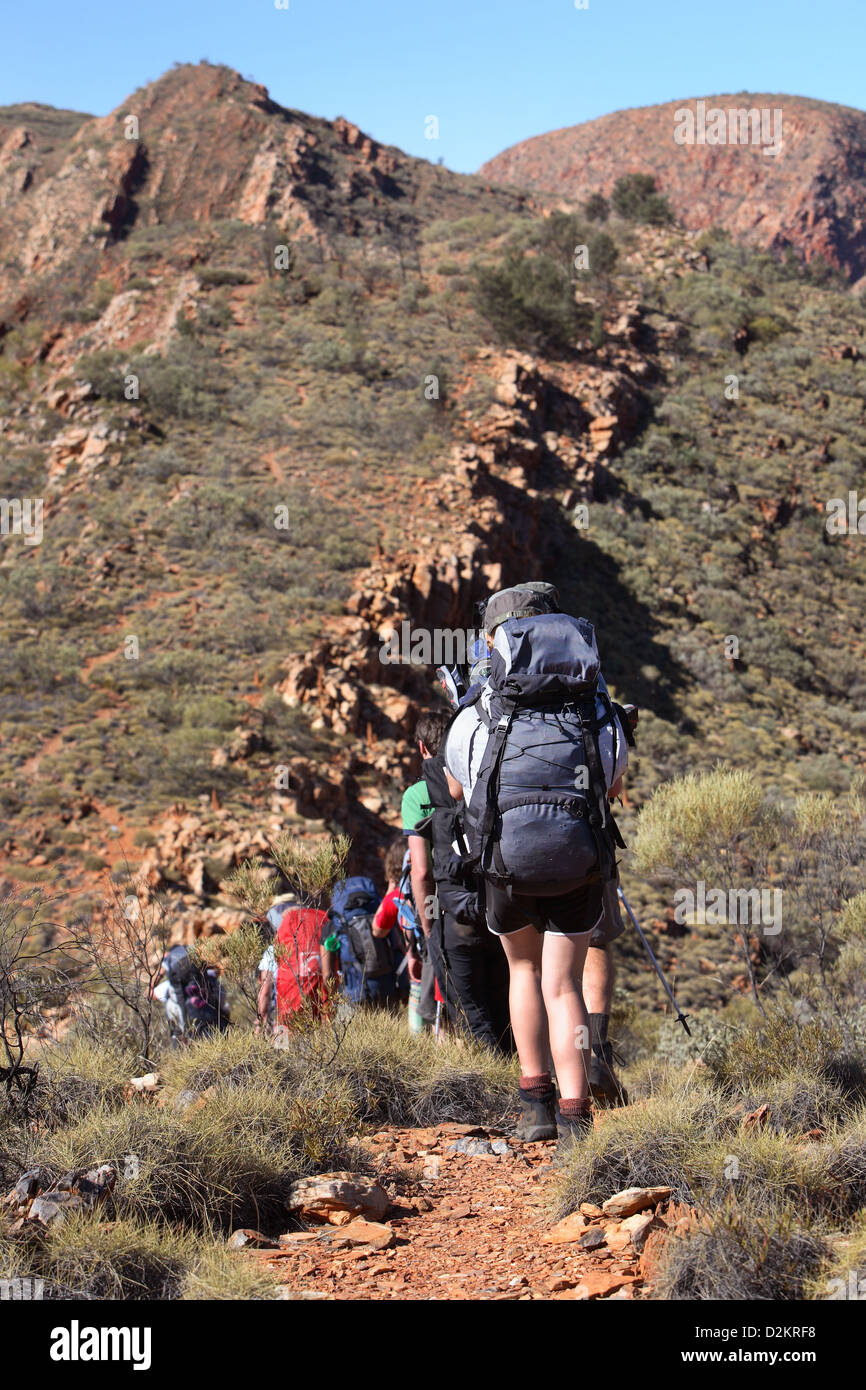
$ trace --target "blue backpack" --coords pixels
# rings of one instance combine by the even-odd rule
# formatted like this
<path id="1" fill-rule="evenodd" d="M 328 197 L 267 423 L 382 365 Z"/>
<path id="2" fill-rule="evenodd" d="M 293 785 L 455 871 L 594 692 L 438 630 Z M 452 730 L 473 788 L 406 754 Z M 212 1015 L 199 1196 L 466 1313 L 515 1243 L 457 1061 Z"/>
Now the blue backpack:
<path id="1" fill-rule="evenodd" d="M 332 894 L 330 916 L 333 933 L 340 939 L 340 958 L 344 990 L 348 997 L 358 1000 L 363 997 L 366 980 L 379 978 L 394 972 L 393 951 L 387 939 L 373 937 L 372 921 L 381 900 L 372 879 L 361 876 L 355 876 L 339 882 Z"/>

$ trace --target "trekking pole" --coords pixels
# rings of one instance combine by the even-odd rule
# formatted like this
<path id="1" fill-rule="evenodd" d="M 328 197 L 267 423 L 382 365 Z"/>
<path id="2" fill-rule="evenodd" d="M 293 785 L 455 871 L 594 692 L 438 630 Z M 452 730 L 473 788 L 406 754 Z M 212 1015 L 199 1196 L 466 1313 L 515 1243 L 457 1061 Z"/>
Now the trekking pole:
<path id="1" fill-rule="evenodd" d="M 621 886 L 617 883 L 617 893 L 627 912 L 634 926 L 675 1012 L 678 1022 L 682 1025 L 687 1036 L 692 1037 L 687 1021 L 687 1016 L 680 1010 L 675 997 L 663 974 L 656 958 L 632 909 L 625 896 Z"/>
<path id="2" fill-rule="evenodd" d="M 441 1001 L 436 1000 L 436 1010 L 434 1034 L 437 1041 L 438 1041 L 440 1034 L 441 1013 L 442 1007 Z"/>

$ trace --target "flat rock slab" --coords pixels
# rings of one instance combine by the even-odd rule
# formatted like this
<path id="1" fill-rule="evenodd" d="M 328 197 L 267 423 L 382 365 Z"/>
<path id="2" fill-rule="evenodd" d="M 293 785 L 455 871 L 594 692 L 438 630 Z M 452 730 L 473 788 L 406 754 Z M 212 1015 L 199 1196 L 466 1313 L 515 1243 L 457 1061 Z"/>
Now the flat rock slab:
<path id="1" fill-rule="evenodd" d="M 227 1248 L 232 1249 L 243 1249 L 249 1247 L 271 1249 L 277 1248 L 277 1243 L 256 1230 L 249 1228 L 240 1228 L 232 1233 L 227 1242 Z"/>
<path id="2" fill-rule="evenodd" d="M 336 1172 L 301 1180 L 292 1186 L 287 1202 L 288 1210 L 307 1220 L 342 1223 L 344 1219 L 342 1212 L 377 1222 L 386 1215 L 391 1205 L 391 1200 L 386 1192 L 374 1179 L 362 1174 L 347 1172 Z"/>
<path id="3" fill-rule="evenodd" d="M 602 1210 L 606 1216 L 622 1219 L 657 1205 L 671 1197 L 671 1188 L 658 1186 L 660 1187 L 635 1187 L 626 1189 L 612 1196 L 602 1204 Z"/>
<path id="4" fill-rule="evenodd" d="M 626 1272 L 617 1273 L 605 1270 L 594 1270 L 585 1274 L 570 1295 L 577 1300 L 601 1298 L 608 1297 L 640 1281 L 634 1274 Z"/>
<path id="5" fill-rule="evenodd" d="M 586 1231 L 588 1223 L 586 1219 L 580 1212 L 572 1213 L 561 1220 L 542 1238 L 546 1244 L 564 1244 L 579 1241 Z"/>
<path id="6" fill-rule="evenodd" d="M 504 1156 L 511 1152 L 511 1147 L 505 1139 L 479 1139 L 466 1137 L 457 1140 L 447 1146 L 447 1152 L 459 1153 L 471 1157 Z"/>
<path id="7" fill-rule="evenodd" d="M 387 1250 L 396 1244 L 396 1236 L 391 1226 L 386 1223 L 371 1222 L 361 1218 L 356 1218 L 337 1228 L 325 1227 L 319 1230 L 285 1233 L 279 1237 L 280 1254 L 302 1253 L 322 1248 L 333 1250 L 347 1250 L 359 1245 L 374 1250 Z"/>

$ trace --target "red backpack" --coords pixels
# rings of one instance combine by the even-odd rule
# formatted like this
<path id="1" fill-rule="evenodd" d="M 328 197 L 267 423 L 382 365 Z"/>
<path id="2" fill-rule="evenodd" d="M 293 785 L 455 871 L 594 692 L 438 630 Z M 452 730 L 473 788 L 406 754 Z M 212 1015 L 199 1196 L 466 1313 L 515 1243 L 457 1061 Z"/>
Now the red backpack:
<path id="1" fill-rule="evenodd" d="M 301 1007 L 305 997 L 311 1001 L 314 1014 L 318 1016 L 325 997 L 320 954 L 322 930 L 328 921 L 327 913 L 319 910 L 293 907 L 286 910 L 275 938 L 275 947 L 277 951 L 277 1018 L 284 1023 Z"/>

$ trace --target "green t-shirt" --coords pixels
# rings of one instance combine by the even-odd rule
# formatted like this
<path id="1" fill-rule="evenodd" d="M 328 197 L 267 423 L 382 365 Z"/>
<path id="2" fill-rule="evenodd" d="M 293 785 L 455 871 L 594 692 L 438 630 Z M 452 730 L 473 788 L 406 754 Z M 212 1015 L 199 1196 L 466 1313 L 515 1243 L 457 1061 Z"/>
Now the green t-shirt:
<path id="1" fill-rule="evenodd" d="M 410 786 L 403 795 L 401 808 L 402 824 L 404 834 L 410 834 L 419 822 L 431 814 L 433 808 L 430 802 L 426 781 L 422 778 Z"/>

